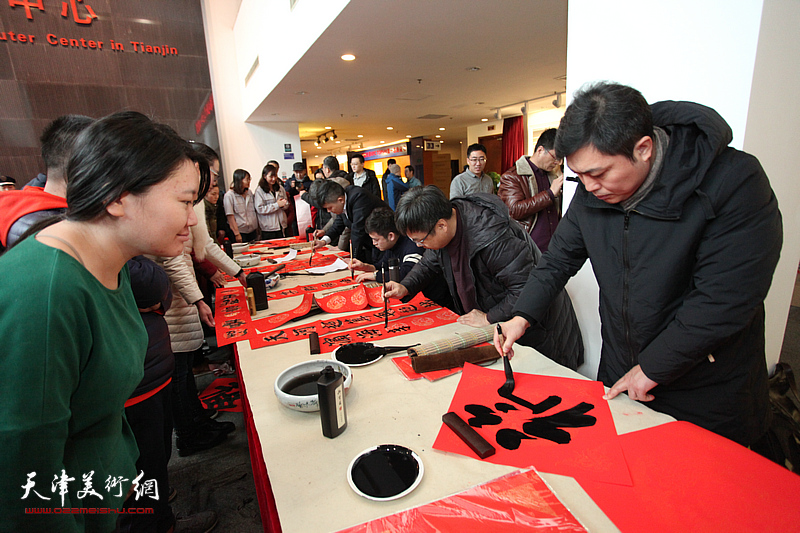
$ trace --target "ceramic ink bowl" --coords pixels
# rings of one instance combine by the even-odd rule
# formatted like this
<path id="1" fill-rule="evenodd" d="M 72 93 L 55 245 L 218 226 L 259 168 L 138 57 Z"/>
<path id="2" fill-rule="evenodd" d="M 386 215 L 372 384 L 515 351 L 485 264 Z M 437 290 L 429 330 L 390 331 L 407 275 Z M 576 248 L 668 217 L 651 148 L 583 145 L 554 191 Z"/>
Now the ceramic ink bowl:
<path id="1" fill-rule="evenodd" d="M 318 396 L 316 390 L 316 382 L 319 377 L 319 373 L 327 366 L 332 366 L 334 370 L 342 374 L 345 379 L 344 383 L 345 391 L 349 389 L 352 383 L 352 374 L 348 366 L 337 361 L 324 359 L 308 361 L 291 366 L 278 375 L 274 384 L 274 392 L 280 403 L 291 409 L 306 412 L 319 411 Z"/>
<path id="2" fill-rule="evenodd" d="M 255 254 L 250 255 L 243 255 L 235 258 L 234 260 L 239 266 L 244 268 L 258 265 L 260 262 L 260 256 Z"/>

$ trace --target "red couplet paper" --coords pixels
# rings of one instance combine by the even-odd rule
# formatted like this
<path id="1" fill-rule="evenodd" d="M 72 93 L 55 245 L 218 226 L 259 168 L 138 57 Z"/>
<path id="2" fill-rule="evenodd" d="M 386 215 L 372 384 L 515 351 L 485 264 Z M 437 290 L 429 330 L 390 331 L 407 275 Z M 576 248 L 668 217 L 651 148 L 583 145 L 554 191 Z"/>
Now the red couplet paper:
<path id="1" fill-rule="evenodd" d="M 676 421 L 651 428 L 621 435 L 620 439 L 634 485 L 629 487 L 596 482 L 576 476 L 582 487 L 622 532 L 648 531 L 652 533 L 681 531 L 704 532 L 784 532 L 800 530 L 800 476 L 727 439 L 688 422 Z"/>
<path id="2" fill-rule="evenodd" d="M 293 310 L 256 320 L 251 322 L 251 326 L 256 335 L 258 333 L 263 333 L 284 324 L 290 320 L 306 315 L 311 309 L 313 301 L 313 294 L 309 293 L 304 296 L 300 305 Z"/>
<path id="3" fill-rule="evenodd" d="M 346 286 L 355 285 L 356 283 L 348 277 L 344 277 L 336 280 L 314 284 L 302 285 L 296 287 L 272 291 L 269 294 L 269 300 L 276 300 L 308 293 L 312 293 L 328 289 L 338 288 Z M 381 302 L 380 306 L 384 305 Z"/>
<path id="4" fill-rule="evenodd" d="M 215 313 L 215 325 L 218 347 L 231 344 L 248 337 L 251 332 L 250 325 L 251 321 L 249 311 L 247 306 L 244 287 L 237 286 L 219 289 L 216 294 Z"/>
<path id="5" fill-rule="evenodd" d="M 208 387 L 201 393 L 199 398 L 206 408 L 211 408 L 220 411 L 241 412 L 242 410 L 238 378 L 221 378 L 216 379 L 210 383 Z"/>
<path id="6" fill-rule="evenodd" d="M 466 363 L 449 411 L 455 412 L 496 448 L 497 453 L 484 460 L 494 463 L 518 467 L 534 466 L 539 471 L 627 485 L 632 484 L 607 401 L 603 399 L 604 389 L 600 382 L 578 379 L 536 375 L 514 372 L 516 385 L 513 395 L 523 402 L 513 401 L 498 395 L 498 388 L 506 382 L 504 372 Z M 433 448 L 477 458 L 470 448 L 446 426 L 442 425 Z M 527 407 L 523 403 L 532 404 L 538 413 Z M 516 443 L 516 450 L 504 447 Z"/>
<path id="7" fill-rule="evenodd" d="M 552 492 L 533 469 L 514 472 L 452 496 L 343 530 L 339 533 L 382 533 L 390 531 L 412 531 L 416 533 L 437 533 L 441 532 L 478 533 L 492 532 L 515 533 L 541 532 L 564 533 L 586 532 L 577 520 Z"/>
<path id="8" fill-rule="evenodd" d="M 389 322 L 389 328 L 385 327 L 383 323 L 350 331 L 320 336 L 320 343 L 321 353 L 327 353 L 331 352 L 341 345 L 357 342 L 370 342 L 374 340 L 398 336 L 425 330 L 454 322 L 458 316 L 448 309 L 441 308 L 424 314 L 407 317 Z M 383 311 L 378 312 L 382 315 Z"/>
<path id="9" fill-rule="evenodd" d="M 351 289 L 345 290 L 328 295 L 316 298 L 317 304 L 325 311 L 331 313 L 349 312 L 356 311 L 366 308 L 368 304 L 367 295 L 363 284 L 361 284 Z"/>

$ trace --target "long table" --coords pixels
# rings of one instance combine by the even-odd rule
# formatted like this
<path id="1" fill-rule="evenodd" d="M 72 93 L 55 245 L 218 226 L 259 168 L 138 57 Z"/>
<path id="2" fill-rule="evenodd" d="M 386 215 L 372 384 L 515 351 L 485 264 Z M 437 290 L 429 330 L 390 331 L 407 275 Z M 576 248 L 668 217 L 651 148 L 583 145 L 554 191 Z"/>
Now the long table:
<path id="1" fill-rule="evenodd" d="M 288 367 L 306 360 L 330 357 L 310 354 L 308 340 L 252 350 L 247 342 L 237 343 L 240 379 L 247 396 L 251 453 L 256 480 L 267 473 L 282 530 L 287 533 L 296 532 L 309 533 L 335 531 L 439 499 L 512 472 L 515 468 L 434 450 L 432 446 L 459 381 L 460 373 L 435 382 L 406 380 L 387 356 L 372 365 L 353 368 L 353 384 L 346 398 L 348 426 L 343 434 L 334 439 L 323 437 L 318 413 L 303 413 L 283 407 L 274 395 L 273 385 L 277 376 Z M 349 487 L 346 474 L 350 461 L 366 448 L 387 443 L 402 445 L 412 449 L 421 457 L 425 471 L 421 484 L 407 496 L 394 501 L 376 502 L 360 497 Z M 618 530 L 573 478 L 547 473 L 541 475 L 571 512 L 591 531 L 610 532 Z M 609 403 L 618 434 L 655 426 L 673 420 L 621 395 Z M 514 370 L 518 372 L 587 379 L 551 361 L 531 348 L 515 345 Z M 433 329 L 391 338 L 378 344 L 403 345 L 428 342 L 472 328 L 454 323 Z M 320 276 L 296 276 L 282 280 L 282 287 L 337 279 L 348 273 L 339 272 Z M 257 314 L 253 319 L 292 309 L 300 303 L 301 297 L 270 301 L 270 308 Z M 262 516 L 267 531 L 272 530 L 274 516 Z M 269 487 L 260 486 L 260 498 L 270 498 Z M 498 360 L 490 368 L 502 370 L 502 362 Z M 296 324 L 318 320 L 317 316 Z"/>

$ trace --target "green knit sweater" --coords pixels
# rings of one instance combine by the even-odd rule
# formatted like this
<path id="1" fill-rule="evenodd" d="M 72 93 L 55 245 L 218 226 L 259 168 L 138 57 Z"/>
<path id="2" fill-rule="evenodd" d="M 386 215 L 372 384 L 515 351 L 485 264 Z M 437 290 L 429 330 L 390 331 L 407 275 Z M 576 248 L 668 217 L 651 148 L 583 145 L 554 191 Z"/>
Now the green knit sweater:
<path id="1" fill-rule="evenodd" d="M 0 531 L 112 531 L 118 510 L 136 474 L 135 464 L 138 454 L 135 440 L 124 416 L 123 405 L 143 377 L 143 365 L 148 339 L 133 297 L 127 265 L 120 273 L 118 289 L 109 290 L 71 256 L 30 238 L 0 257 L 0 338 L 0 367 L 3 371 L 0 386 Z M 65 514 L 60 508 L 97 508 L 97 514 Z M 68 480 L 63 501 L 59 485 L 53 490 L 54 479 L 62 480 L 62 470 Z M 50 513 L 26 514 L 25 508 L 43 508 Z M 128 480 L 114 486 L 109 480 Z M 85 477 L 91 473 L 89 493 Z"/>

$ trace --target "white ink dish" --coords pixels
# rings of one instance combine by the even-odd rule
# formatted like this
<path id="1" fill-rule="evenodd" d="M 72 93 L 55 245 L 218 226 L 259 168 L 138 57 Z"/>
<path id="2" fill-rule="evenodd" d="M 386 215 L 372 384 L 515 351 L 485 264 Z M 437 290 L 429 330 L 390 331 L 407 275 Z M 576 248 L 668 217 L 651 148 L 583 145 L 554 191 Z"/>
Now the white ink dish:
<path id="1" fill-rule="evenodd" d="M 419 456 L 413 451 L 403 446 L 392 444 L 385 444 L 372 447 L 362 452 L 352 460 L 348 468 L 347 477 L 349 485 L 360 496 L 375 501 L 388 501 L 402 498 L 414 490 L 421 482 L 424 472 L 423 464 Z"/>
<path id="2" fill-rule="evenodd" d="M 332 366 L 334 370 L 341 373 L 345 378 L 344 382 L 345 392 L 349 390 L 353 379 L 352 374 L 348 366 L 337 361 L 324 359 L 317 359 L 303 362 L 292 366 L 283 371 L 276 379 L 274 385 L 274 392 L 281 404 L 290 409 L 305 412 L 319 411 L 318 395 L 316 391 L 316 381 L 319 377 L 319 373 L 327 366 Z"/>
<path id="3" fill-rule="evenodd" d="M 339 346 L 333 351 L 332 355 L 333 359 L 342 363 L 350 367 L 357 367 L 370 365 L 378 361 L 383 358 L 384 354 L 376 354 L 371 356 L 367 356 L 363 353 L 368 349 L 376 347 L 371 343 L 357 342 Z"/>

